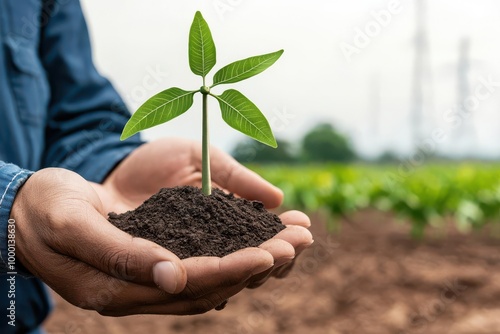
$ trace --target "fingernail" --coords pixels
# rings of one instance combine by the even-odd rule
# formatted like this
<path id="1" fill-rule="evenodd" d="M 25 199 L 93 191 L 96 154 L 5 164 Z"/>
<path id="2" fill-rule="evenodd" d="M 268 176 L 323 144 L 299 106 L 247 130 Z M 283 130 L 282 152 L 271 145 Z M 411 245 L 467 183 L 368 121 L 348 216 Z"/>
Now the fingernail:
<path id="1" fill-rule="evenodd" d="M 274 263 L 272 261 L 271 263 L 267 263 L 255 268 L 252 272 L 252 276 L 253 275 L 259 274 L 269 269 L 274 266 Z"/>
<path id="2" fill-rule="evenodd" d="M 176 267 L 172 262 L 167 261 L 163 261 L 155 264 L 153 268 L 153 277 L 155 284 L 163 290 L 169 293 L 175 293 L 177 287 L 177 283 L 178 271 Z"/>

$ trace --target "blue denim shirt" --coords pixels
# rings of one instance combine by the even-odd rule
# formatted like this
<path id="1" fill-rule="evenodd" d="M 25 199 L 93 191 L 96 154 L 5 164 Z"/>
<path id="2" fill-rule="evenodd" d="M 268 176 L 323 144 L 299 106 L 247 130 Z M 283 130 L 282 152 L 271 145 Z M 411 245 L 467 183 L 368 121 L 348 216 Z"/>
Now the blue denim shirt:
<path id="1" fill-rule="evenodd" d="M 125 106 L 110 82 L 98 74 L 92 62 L 88 32 L 78 0 L 0 0 L 0 274 L 15 271 L 23 276 L 16 275 L 16 328 L 7 324 L 6 310 L 9 300 L 7 296 L 9 275 L 0 275 L 0 333 L 37 333 L 39 325 L 48 314 L 50 307 L 48 296 L 42 283 L 18 264 L 14 270 L 8 267 L 7 228 L 11 207 L 18 189 L 33 171 L 50 166 L 61 167 L 75 171 L 90 181 L 101 182 L 114 166 L 141 143 L 139 136 L 123 142 L 119 140 L 120 133 L 129 116 Z"/>

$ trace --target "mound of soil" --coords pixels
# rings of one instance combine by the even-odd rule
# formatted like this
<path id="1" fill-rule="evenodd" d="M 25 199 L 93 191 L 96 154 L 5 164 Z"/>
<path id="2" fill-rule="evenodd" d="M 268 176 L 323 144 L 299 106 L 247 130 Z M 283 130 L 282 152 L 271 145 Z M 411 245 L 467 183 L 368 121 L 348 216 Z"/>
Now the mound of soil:
<path id="1" fill-rule="evenodd" d="M 150 240 L 162 246 L 176 254 L 181 259 L 197 256 L 217 256 L 221 257 L 246 247 L 256 247 L 272 237 L 285 228 L 278 216 L 267 211 L 261 202 L 237 198 L 232 194 L 227 194 L 218 189 L 214 189 L 211 196 L 204 195 L 199 188 L 185 186 L 173 188 L 164 188 L 147 200 L 140 206 L 134 210 L 122 214 L 110 213 L 109 220 L 112 224 L 135 237 L 139 237 Z"/>

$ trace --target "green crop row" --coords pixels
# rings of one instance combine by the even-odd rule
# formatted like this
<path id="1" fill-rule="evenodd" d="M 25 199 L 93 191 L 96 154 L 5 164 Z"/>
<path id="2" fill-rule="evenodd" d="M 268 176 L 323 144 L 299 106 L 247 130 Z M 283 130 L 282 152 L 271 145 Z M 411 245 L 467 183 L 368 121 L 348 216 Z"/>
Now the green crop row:
<path id="1" fill-rule="evenodd" d="M 335 216 L 347 215 L 355 211 L 367 208 L 374 208 L 384 211 L 389 211 L 412 223 L 412 233 L 417 236 L 421 236 L 428 224 L 437 225 L 442 224 L 445 218 L 452 218 L 458 229 L 465 232 L 500 218 L 500 165 L 490 164 L 469 163 L 457 165 L 446 164 L 442 165 L 428 165 L 410 170 L 397 166 L 363 165 L 280 166 L 249 166 L 254 170 L 268 180 L 281 188 L 285 193 L 285 206 L 311 211 L 325 209 Z"/>

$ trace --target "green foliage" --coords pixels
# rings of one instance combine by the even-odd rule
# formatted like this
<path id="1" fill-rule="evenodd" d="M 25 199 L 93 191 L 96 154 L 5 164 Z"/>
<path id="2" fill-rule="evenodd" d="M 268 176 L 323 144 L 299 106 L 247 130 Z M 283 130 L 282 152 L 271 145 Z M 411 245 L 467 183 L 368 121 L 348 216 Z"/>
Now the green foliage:
<path id="1" fill-rule="evenodd" d="M 247 163 L 251 162 L 256 163 L 295 163 L 297 159 L 293 154 L 290 143 L 277 139 L 278 148 L 274 149 L 264 144 L 251 140 L 244 140 L 238 143 L 232 152 L 232 156 L 238 161 L 243 163 Z"/>
<path id="2" fill-rule="evenodd" d="M 277 144 L 269 124 L 266 118 L 256 106 L 251 101 L 238 91 L 232 89 L 228 89 L 221 96 L 215 96 L 219 102 L 222 113 L 222 117 L 226 123 L 235 129 L 261 142 L 274 148 L 276 148 Z"/>
<path id="3" fill-rule="evenodd" d="M 285 206 L 313 211 L 326 208 L 333 216 L 346 215 L 358 210 L 370 208 L 391 212 L 412 224 L 412 234 L 418 237 L 422 236 L 427 226 L 443 227 L 446 221 L 453 221 L 459 230 L 465 233 L 475 228 L 480 228 L 488 222 L 494 222 L 500 220 L 500 166 L 484 164 L 465 164 L 459 165 L 429 165 L 403 173 L 400 166 L 360 165 L 326 165 L 314 167 L 295 166 L 252 167 L 263 177 L 285 191 Z"/>
<path id="4" fill-rule="evenodd" d="M 321 162 L 345 162 L 350 161 L 357 156 L 351 147 L 346 137 L 334 130 L 333 125 L 322 123 L 314 127 L 305 135 L 301 142 L 297 147 L 301 146 L 302 149 L 298 152 L 292 152 L 290 148 L 290 144 L 286 143 L 287 147 L 282 150 L 270 150 L 266 149 L 261 145 L 244 141 L 238 144 L 233 152 L 233 156 L 240 162 L 254 162 L 263 163 L 286 162 L 316 163 Z M 282 145 L 278 140 L 278 148 Z"/>
<path id="5" fill-rule="evenodd" d="M 191 69 L 194 74 L 202 76 L 204 78 L 216 63 L 216 48 L 208 25 L 198 10 L 195 15 L 193 22 L 190 29 L 189 40 L 189 64 Z"/>
<path id="6" fill-rule="evenodd" d="M 279 50 L 279 51 L 272 53 L 248 58 L 234 62 L 222 68 L 214 75 L 212 88 L 213 87 L 220 84 L 235 83 L 246 79 L 261 73 L 276 62 L 284 52 L 283 50 Z"/>
<path id="7" fill-rule="evenodd" d="M 210 92 L 210 89 L 217 85 L 237 82 L 255 76 L 274 64 L 282 54 L 284 50 L 248 58 L 234 62 L 220 69 L 214 76 L 214 84 L 210 87 L 206 86 L 205 77 L 216 64 L 216 47 L 209 27 L 199 10 L 195 16 L 190 28 L 188 48 L 189 65 L 193 73 L 202 77 L 202 85 L 199 90 L 185 91 L 179 88 L 171 88 L 157 94 L 146 101 L 132 116 L 125 126 L 121 136 L 122 141 L 142 130 L 164 123 L 180 115 L 189 109 L 193 103 L 193 95 L 199 91 L 202 95 L 202 192 L 209 196 L 211 192 L 208 115 L 207 100 L 208 95 L 218 99 L 224 121 L 233 128 L 265 144 L 275 148 L 277 144 L 271 129 L 267 120 L 258 107 L 241 93 L 233 89 L 227 90 L 221 95 L 216 95 Z"/>
<path id="8" fill-rule="evenodd" d="M 127 123 L 121 135 L 121 141 L 131 136 L 139 131 L 168 121 L 186 112 L 193 105 L 193 97 L 196 91 L 185 91 L 179 88 L 174 87 L 163 91 L 153 96 L 142 105 Z"/>
<path id="9" fill-rule="evenodd" d="M 389 151 L 383 152 L 376 160 L 377 163 L 388 164 L 392 163 L 396 163 L 400 160 L 399 159 L 397 155 L 398 154 Z"/>
<path id="10" fill-rule="evenodd" d="M 345 136 L 336 131 L 331 124 L 326 123 L 322 124 L 319 124 L 306 134 L 302 142 L 302 154 L 304 161 L 321 162 L 343 162 L 352 161 L 355 157 L 354 151 Z"/>
<path id="11" fill-rule="evenodd" d="M 226 91 L 221 95 L 214 95 L 209 89 L 220 84 L 234 83 L 248 78 L 260 73 L 276 62 L 283 52 L 282 50 L 267 54 L 253 57 L 234 62 L 222 68 L 215 74 L 213 86 L 209 87 L 205 86 L 205 77 L 216 63 L 216 49 L 209 26 L 199 11 L 197 11 L 190 29 L 189 42 L 189 64 L 193 73 L 203 77 L 203 85 L 199 90 L 185 91 L 178 88 L 171 88 L 155 95 L 145 102 L 132 116 L 126 125 L 121 137 L 122 140 L 127 138 L 140 131 L 164 123 L 185 112 L 192 104 L 192 98 L 195 93 L 200 92 L 204 95 L 210 95 L 218 100 L 221 108 L 223 118 L 228 125 L 255 139 L 272 147 L 276 147 L 277 143 L 267 120 L 260 110 L 251 101 L 238 91 L 232 89 Z"/>

